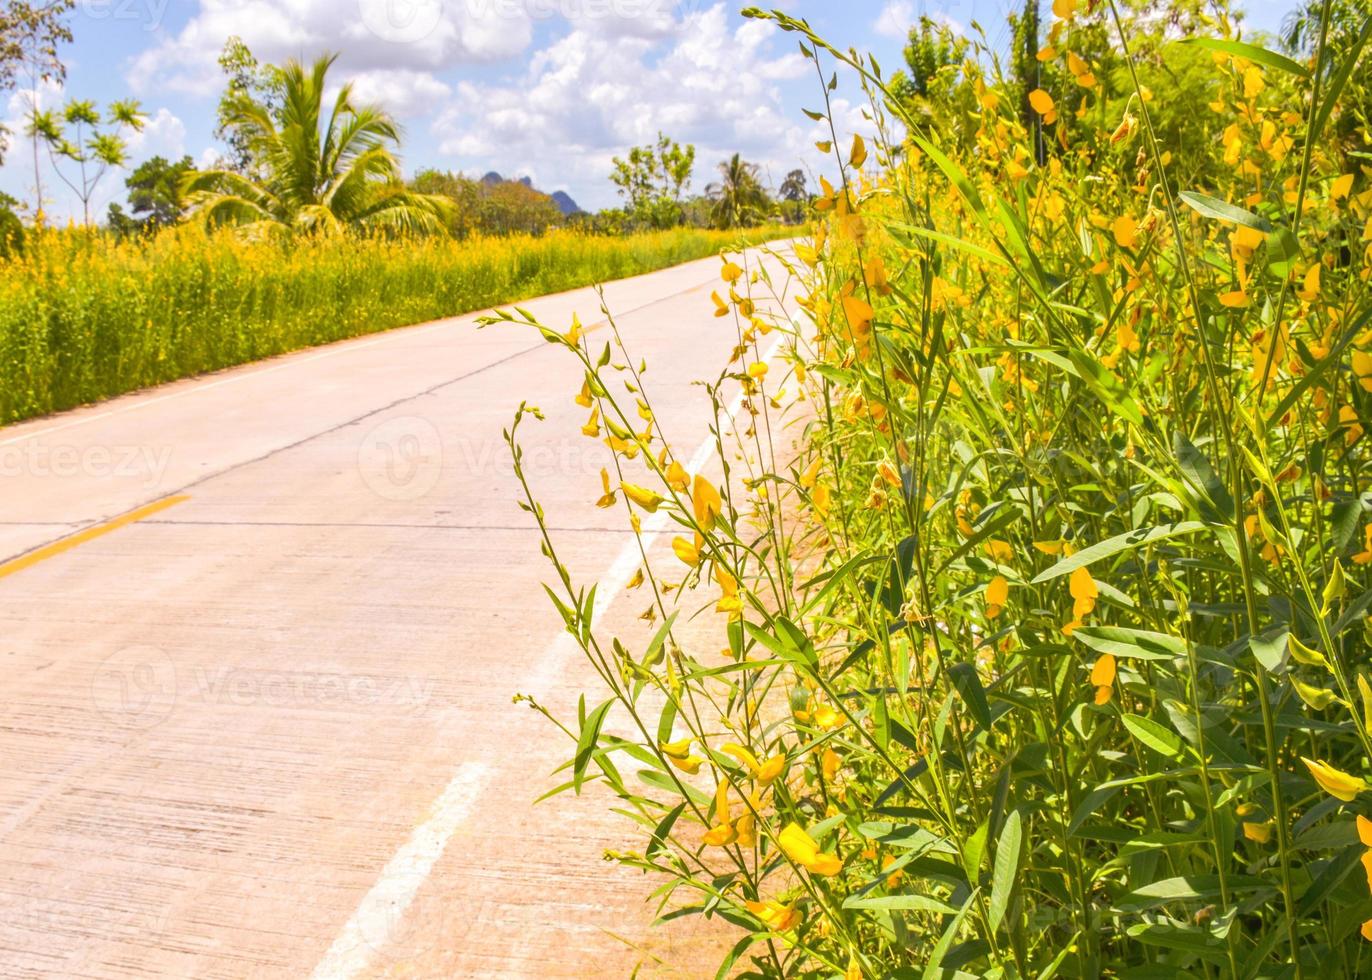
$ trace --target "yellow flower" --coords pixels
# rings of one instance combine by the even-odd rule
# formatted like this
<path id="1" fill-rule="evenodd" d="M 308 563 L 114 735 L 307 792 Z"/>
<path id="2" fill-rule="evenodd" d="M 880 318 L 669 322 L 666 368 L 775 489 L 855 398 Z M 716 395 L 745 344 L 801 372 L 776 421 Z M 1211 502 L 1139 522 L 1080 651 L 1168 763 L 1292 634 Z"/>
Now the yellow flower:
<path id="1" fill-rule="evenodd" d="M 998 539 L 993 539 L 986 542 L 984 546 L 987 554 L 994 561 L 1002 563 L 1009 562 L 1013 557 L 1013 549 L 1008 542 Z"/>
<path id="2" fill-rule="evenodd" d="M 897 489 L 901 487 L 902 481 L 899 473 L 895 466 L 888 460 L 884 459 L 878 463 L 877 470 L 877 474 L 880 479 L 888 485 Z"/>
<path id="3" fill-rule="evenodd" d="M 1246 308 L 1249 304 L 1249 300 L 1247 294 L 1242 290 L 1235 290 L 1224 293 L 1219 296 L 1219 302 L 1227 308 L 1236 309 Z"/>
<path id="4" fill-rule="evenodd" d="M 1008 598 L 1008 581 L 1002 576 L 996 575 L 988 585 L 984 595 L 986 615 L 988 619 L 993 619 L 999 616 Z"/>
<path id="5" fill-rule="evenodd" d="M 1112 654 L 1106 653 L 1097 658 L 1093 665 L 1090 676 L 1090 682 L 1095 688 L 1094 704 L 1101 705 L 1109 702 L 1113 693 L 1113 687 L 1117 674 L 1117 664 L 1116 659 Z"/>
<path id="6" fill-rule="evenodd" d="M 601 474 L 601 478 L 603 490 L 602 496 L 598 499 L 597 506 L 601 508 L 607 508 L 614 505 L 617 499 L 615 491 L 611 488 L 609 475 L 606 469 L 602 467 Z"/>
<path id="7" fill-rule="evenodd" d="M 1054 0 L 1053 5 L 1053 11 L 1055 16 L 1061 19 L 1068 19 L 1075 15 L 1077 0 Z"/>
<path id="8" fill-rule="evenodd" d="M 1354 180 L 1355 175 L 1351 172 L 1340 176 L 1334 180 L 1331 186 L 1331 199 L 1336 200 L 1343 199 L 1349 197 Z"/>
<path id="9" fill-rule="evenodd" d="M 1352 354 L 1352 367 L 1361 387 L 1366 391 L 1372 392 L 1372 354 L 1355 350 Z"/>
<path id="10" fill-rule="evenodd" d="M 842 302 L 845 314 L 854 333 L 862 334 L 870 325 L 874 315 L 874 311 L 870 304 L 858 297 L 849 295 L 844 297 Z"/>
<path id="11" fill-rule="evenodd" d="M 1138 236 L 1138 223 L 1132 216 L 1122 215 L 1115 220 L 1112 227 L 1112 231 L 1117 244 L 1123 248 L 1132 248 L 1136 245 Z"/>
<path id="12" fill-rule="evenodd" d="M 1367 789 L 1367 783 L 1362 779 L 1335 768 L 1323 762 L 1302 757 L 1302 762 L 1306 765 L 1312 776 L 1321 789 L 1330 795 L 1345 802 L 1352 802 L 1359 794 Z"/>
<path id="13" fill-rule="evenodd" d="M 674 460 L 667 469 L 666 482 L 675 491 L 684 493 L 688 488 L 690 480 L 689 475 L 681 464 Z"/>
<path id="14" fill-rule="evenodd" d="M 1098 594 L 1098 588 L 1085 565 L 1074 570 L 1069 577 L 1069 587 L 1070 593 L 1074 600 L 1073 615 L 1074 620 L 1081 620 L 1093 611 Z"/>
<path id="15" fill-rule="evenodd" d="M 722 500 L 716 488 L 705 478 L 698 473 L 693 481 L 692 499 L 694 515 L 698 524 L 705 530 L 709 530 L 714 524 L 716 517 L 722 512 Z"/>
<path id="16" fill-rule="evenodd" d="M 659 749 L 666 755 L 677 758 L 686 758 L 690 753 L 690 748 L 694 741 L 694 737 L 687 737 L 674 742 L 659 742 Z"/>
<path id="17" fill-rule="evenodd" d="M 1264 845 L 1270 841 L 1274 827 L 1272 820 L 1263 822 L 1243 822 L 1242 827 L 1245 838 Z"/>
<path id="18" fill-rule="evenodd" d="M 787 763 L 787 756 L 783 753 L 779 753 L 769 758 L 756 769 L 755 775 L 759 783 L 766 785 L 772 782 L 784 773 Z"/>
<path id="19" fill-rule="evenodd" d="M 708 845 L 722 847 L 737 841 L 738 834 L 732 824 L 725 823 L 714 826 L 703 835 L 703 842 Z"/>
<path id="20" fill-rule="evenodd" d="M 1054 111 L 1055 106 L 1054 101 L 1049 93 L 1039 87 L 1029 93 L 1028 99 L 1032 108 L 1042 116 L 1046 116 Z"/>
<path id="21" fill-rule="evenodd" d="M 681 561 L 689 566 L 694 567 L 700 563 L 700 549 L 703 544 L 703 539 L 696 533 L 694 543 L 681 536 L 675 537 L 672 542 L 672 547 L 675 554 Z"/>
<path id="22" fill-rule="evenodd" d="M 841 757 L 832 748 L 826 747 L 821 758 L 821 769 L 823 776 L 826 781 L 833 781 L 841 764 Z"/>
<path id="23" fill-rule="evenodd" d="M 789 931 L 800 921 L 800 915 L 793 905 L 785 905 L 775 900 L 767 900 L 762 902 L 745 901 L 745 907 L 771 931 L 779 933 Z"/>
<path id="24" fill-rule="evenodd" d="M 629 499 L 651 514 L 655 512 L 664 500 L 662 496 L 651 490 L 626 482 L 621 481 L 621 488 Z"/>
<path id="25" fill-rule="evenodd" d="M 717 317 L 723 317 L 728 315 L 729 311 L 729 306 L 720 296 L 717 291 L 711 293 L 711 298 L 715 306 L 714 315 Z"/>
<path id="26" fill-rule="evenodd" d="M 575 398 L 575 403 L 583 407 L 591 407 L 593 402 L 591 389 L 589 384 L 589 380 L 585 380 L 580 392 Z"/>
<path id="27" fill-rule="evenodd" d="M 727 283 L 732 284 L 738 281 L 742 273 L 741 267 L 731 261 L 725 261 L 721 269 L 721 279 Z"/>
<path id="28" fill-rule="evenodd" d="M 1312 264 L 1305 277 L 1302 288 L 1297 290 L 1298 297 L 1306 302 L 1311 302 L 1319 297 L 1321 286 L 1321 265 L 1317 262 Z"/>
<path id="29" fill-rule="evenodd" d="M 778 838 L 778 845 L 793 862 L 816 874 L 827 876 L 837 875 L 842 869 L 843 863 L 837 856 L 819 851 L 819 846 L 798 824 L 791 822 L 783 829 Z"/>
<path id="30" fill-rule="evenodd" d="M 747 374 L 755 380 L 759 380 L 766 376 L 768 372 L 768 365 L 762 361 L 756 361 L 748 367 Z"/>
<path id="31" fill-rule="evenodd" d="M 600 434 L 600 429 L 598 420 L 599 414 L 599 408 L 593 408 L 592 413 L 587 423 L 582 426 L 581 430 L 584 435 L 593 438 L 598 438 Z"/>
<path id="32" fill-rule="evenodd" d="M 839 727 L 843 724 L 843 715 L 830 705 L 822 704 L 814 711 L 814 719 L 817 726 L 826 730 L 832 730 Z"/>
<path id="33" fill-rule="evenodd" d="M 690 775 L 694 775 L 698 773 L 701 766 L 705 760 L 702 758 L 694 755 L 690 755 L 683 758 L 679 758 L 669 755 L 668 759 L 671 764 L 678 769 Z"/>

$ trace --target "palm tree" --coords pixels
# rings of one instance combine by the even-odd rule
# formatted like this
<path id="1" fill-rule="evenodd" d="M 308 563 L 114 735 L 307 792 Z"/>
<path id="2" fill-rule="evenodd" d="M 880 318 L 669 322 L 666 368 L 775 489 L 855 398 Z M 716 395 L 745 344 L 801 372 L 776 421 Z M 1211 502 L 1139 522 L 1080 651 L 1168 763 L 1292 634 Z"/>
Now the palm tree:
<path id="1" fill-rule="evenodd" d="M 327 74 L 337 55 L 320 57 L 308 71 L 293 59 L 281 69 L 283 106 L 275 112 L 249 94 L 233 99 L 228 109 L 226 127 L 242 137 L 257 165 L 249 175 L 221 168 L 189 174 L 184 188 L 191 211 L 210 223 L 230 223 L 263 230 L 337 231 L 343 229 L 443 232 L 442 214 L 451 205 L 443 198 L 408 191 L 402 182 L 399 162 L 392 149 L 400 140 L 400 128 L 385 111 L 375 106 L 354 104 L 351 83 L 342 85 L 325 120 L 324 101 Z"/>
<path id="2" fill-rule="evenodd" d="M 709 185 L 706 189 L 707 196 L 714 201 L 711 218 L 718 227 L 728 229 L 761 222 L 770 208 L 771 202 L 759 178 L 759 166 L 742 160 L 736 152 L 730 159 L 719 164 L 720 182 Z"/>

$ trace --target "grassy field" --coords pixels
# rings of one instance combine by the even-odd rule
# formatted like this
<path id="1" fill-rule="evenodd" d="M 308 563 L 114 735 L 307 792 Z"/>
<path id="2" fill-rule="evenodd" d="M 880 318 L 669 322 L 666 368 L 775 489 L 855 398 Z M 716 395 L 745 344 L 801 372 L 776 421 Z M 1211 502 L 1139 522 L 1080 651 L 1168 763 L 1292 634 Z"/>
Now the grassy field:
<path id="1" fill-rule="evenodd" d="M 282 243 L 250 243 L 234 235 L 185 226 L 146 240 L 120 242 L 75 231 L 54 231 L 30 239 L 24 256 L 0 263 L 0 425 L 137 389 L 314 345 L 629 276 L 708 256 L 740 240 L 740 233 L 682 230 L 614 238 L 567 233 L 468 241 L 335 238 Z M 751 241 L 786 234 L 781 228 L 753 232 Z"/>
<path id="2" fill-rule="evenodd" d="M 743 384 L 751 413 L 716 434 L 733 477 L 715 487 L 665 446 L 633 351 L 569 350 L 589 377 L 580 402 L 610 429 L 611 472 L 585 488 L 637 532 L 647 512 L 670 515 L 676 540 L 643 571 L 643 636 L 600 636 L 590 627 L 590 585 L 572 580 L 548 531 L 558 607 L 604 683 L 567 723 L 566 790 L 595 779 L 641 832 L 640 846 L 613 856 L 644 873 L 664 916 L 718 916 L 739 928 L 717 975 L 777 978 L 1350 978 L 1372 976 L 1372 502 L 1372 295 L 1372 178 L 1360 120 L 1371 102 L 1358 59 L 1372 31 L 1365 12 L 1293 58 L 1236 39 L 1225 21 L 1114 21 L 1113 5 L 1060 2 L 1038 61 L 1042 87 L 1026 92 L 990 69 L 996 53 L 978 49 L 904 118 L 914 134 L 864 142 L 834 126 L 832 173 L 798 264 L 809 322 L 770 366 L 756 359 L 786 320 L 759 318 L 768 281 L 724 263 L 716 303 L 738 326 L 739 348 L 701 397 Z M 811 57 L 867 88 L 873 117 L 904 108 L 871 60 L 828 47 L 804 23 L 771 13 Z M 727 618 L 713 635 L 674 628 L 713 610 Z M 800 459 L 779 439 L 804 427 Z M 544 520 L 530 487 L 523 506 Z"/>

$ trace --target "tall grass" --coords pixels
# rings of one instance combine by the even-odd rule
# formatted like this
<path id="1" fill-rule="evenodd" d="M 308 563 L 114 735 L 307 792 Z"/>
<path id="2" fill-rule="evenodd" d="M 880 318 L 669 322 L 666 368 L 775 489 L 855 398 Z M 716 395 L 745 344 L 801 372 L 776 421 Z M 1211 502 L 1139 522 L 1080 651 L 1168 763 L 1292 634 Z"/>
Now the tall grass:
<path id="1" fill-rule="evenodd" d="M 51 231 L 31 237 L 23 254 L 0 262 L 0 425 L 133 390 L 310 346 L 646 272 L 709 255 L 738 240 L 738 234 L 683 230 L 614 238 L 566 233 L 462 241 L 335 237 L 283 242 L 250 242 L 229 233 L 184 226 L 146 239 L 121 242 L 76 231 Z M 780 234 L 760 229 L 758 240 Z"/>
<path id="2" fill-rule="evenodd" d="M 761 270 L 722 266 L 721 312 L 736 319 L 739 351 L 706 391 L 742 384 L 751 413 L 713 430 L 733 477 L 719 486 L 680 468 L 628 350 L 607 357 L 552 330 L 579 360 L 614 459 L 607 486 L 587 487 L 638 533 L 652 512 L 681 529 L 670 554 L 644 563 L 655 635 L 602 637 L 590 623 L 594 592 L 571 578 L 544 528 L 557 579 L 551 595 L 605 686 L 564 729 L 576 745 L 565 790 L 602 782 L 641 829 L 642 847 L 613 857 L 651 874 L 662 916 L 718 916 L 739 928 L 719 976 L 846 978 L 966 977 L 1295 978 L 1372 976 L 1372 576 L 1368 427 L 1372 425 L 1372 190 L 1367 169 L 1328 137 L 1372 27 L 1302 64 L 1220 33 L 1206 41 L 1210 114 L 1191 119 L 1204 160 L 1184 160 L 1158 141 L 1152 113 L 1185 93 L 1143 90 L 1131 47 L 1144 28 L 1115 18 L 1113 5 L 1061 3 L 1047 60 L 1062 60 L 1086 30 L 1105 31 L 1132 93 L 1115 116 L 1055 111 L 1104 67 L 1069 63 L 1057 89 L 1028 99 L 1054 151 L 1041 159 L 1015 92 L 978 57 L 964 66 L 970 142 L 949 146 L 938 132 L 868 145 L 833 127 L 835 185 L 820 202 L 813 239 L 798 250 L 808 323 L 769 370 L 756 361 L 768 330 L 792 330 L 786 319 L 756 316 L 772 283 Z M 830 48 L 801 20 L 756 11 L 796 34 L 829 93 L 832 61 L 858 76 L 877 119 L 898 101 L 871 60 Z M 791 421 L 807 427 L 799 460 L 771 442 Z M 712 608 L 724 618 L 715 629 L 680 626 Z M 542 522 L 534 486 L 523 503 Z"/>

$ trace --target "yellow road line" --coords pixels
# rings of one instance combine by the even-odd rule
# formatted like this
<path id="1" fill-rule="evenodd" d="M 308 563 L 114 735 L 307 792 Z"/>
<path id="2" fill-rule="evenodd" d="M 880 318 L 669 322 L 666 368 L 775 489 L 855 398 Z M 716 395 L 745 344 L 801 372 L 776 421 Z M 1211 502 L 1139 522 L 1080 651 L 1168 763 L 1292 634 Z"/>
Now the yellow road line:
<path id="1" fill-rule="evenodd" d="M 133 510 L 107 522 L 73 534 L 0 565 L 0 579 L 32 567 L 41 562 L 78 546 L 148 517 L 190 499 L 186 494 L 166 498 Z"/>

